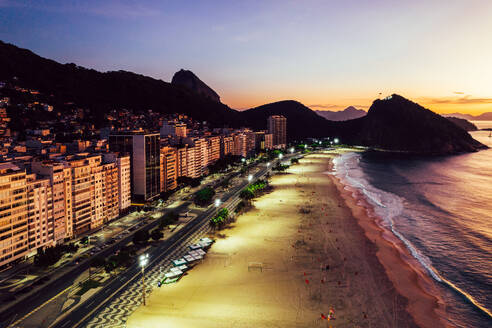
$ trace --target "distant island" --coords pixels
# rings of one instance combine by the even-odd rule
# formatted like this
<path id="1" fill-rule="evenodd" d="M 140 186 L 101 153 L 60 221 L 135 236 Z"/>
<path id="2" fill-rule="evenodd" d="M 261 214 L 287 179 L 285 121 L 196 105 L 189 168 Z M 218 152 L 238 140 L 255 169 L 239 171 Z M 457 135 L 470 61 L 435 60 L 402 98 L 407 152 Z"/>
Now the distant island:
<path id="1" fill-rule="evenodd" d="M 363 109 L 358 109 L 352 106 L 350 106 L 340 111 L 318 110 L 314 111 L 319 115 L 323 117 L 328 120 L 335 121 L 344 121 L 359 118 L 364 116 L 367 114 L 366 111 L 362 110 Z"/>
<path id="2" fill-rule="evenodd" d="M 442 116 L 449 117 L 454 117 L 464 119 L 471 121 L 492 121 L 492 112 L 486 112 L 479 115 L 474 116 L 474 115 L 458 113 L 445 114 Z"/>

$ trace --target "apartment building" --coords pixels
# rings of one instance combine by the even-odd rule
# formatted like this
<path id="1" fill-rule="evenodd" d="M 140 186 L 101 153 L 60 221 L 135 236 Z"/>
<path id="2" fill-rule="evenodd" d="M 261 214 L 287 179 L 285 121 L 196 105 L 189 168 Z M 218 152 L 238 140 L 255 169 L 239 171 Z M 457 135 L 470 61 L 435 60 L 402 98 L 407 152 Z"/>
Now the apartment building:
<path id="1" fill-rule="evenodd" d="M 223 157 L 227 156 L 228 155 L 233 155 L 234 153 L 234 140 L 233 136 L 223 136 L 221 137 L 220 152 L 220 156 Z"/>
<path id="2" fill-rule="evenodd" d="M 118 166 L 116 162 L 110 162 L 102 164 L 102 194 L 103 202 L 102 211 L 103 223 L 109 221 L 118 217 L 120 212 L 119 181 L 119 175 Z"/>
<path id="3" fill-rule="evenodd" d="M 160 164 L 161 162 L 161 192 L 166 192 L 174 190 L 177 186 L 178 168 L 177 169 L 178 162 L 177 153 L 177 149 L 173 147 L 162 147 L 160 155 L 161 157 Z"/>
<path id="4" fill-rule="evenodd" d="M 27 197 L 27 183 L 26 172 L 15 165 L 10 163 L 2 163 L 0 166 L 0 267 L 24 257 L 28 252 L 28 220 Z"/>
<path id="5" fill-rule="evenodd" d="M 245 134 L 240 132 L 241 133 L 236 133 L 233 135 L 234 149 L 233 155 L 245 157 L 247 156 L 247 141 L 246 136 Z"/>
<path id="6" fill-rule="evenodd" d="M 218 136 L 213 136 L 208 138 L 207 139 L 207 154 L 208 156 L 207 165 L 210 165 L 214 163 L 221 158 L 221 138 Z"/>
<path id="7" fill-rule="evenodd" d="M 125 212 L 130 207 L 131 203 L 131 189 L 130 156 L 122 156 L 117 158 L 116 163 L 118 168 L 119 196 L 119 208 L 120 212 Z"/>
<path id="8" fill-rule="evenodd" d="M 131 184 L 130 161 L 130 155 L 122 155 L 115 153 L 102 153 L 104 163 L 108 164 L 112 163 L 116 165 L 117 171 L 116 175 L 117 181 L 117 186 L 118 186 L 115 190 L 118 196 L 118 205 L 119 213 L 125 213 L 131 205 Z"/>
<path id="9" fill-rule="evenodd" d="M 206 172 L 206 168 L 209 164 L 208 145 L 207 139 L 196 137 L 191 138 L 187 138 L 183 141 L 189 146 L 187 149 L 187 161 L 188 167 L 187 171 L 188 177 L 197 178 L 205 174 Z"/>
<path id="10" fill-rule="evenodd" d="M 36 174 L 27 174 L 26 177 L 27 182 L 26 187 L 27 194 L 28 224 L 28 248 L 30 252 L 30 255 L 34 255 L 36 250 L 41 247 L 52 246 L 56 245 L 55 236 L 55 229 L 53 213 L 53 199 L 52 188 L 49 178 L 37 179 Z"/>
<path id="11" fill-rule="evenodd" d="M 280 115 L 274 115 L 269 117 L 268 118 L 268 132 L 273 135 L 273 144 L 274 148 L 285 148 L 287 143 L 287 120 L 284 116 Z"/>
<path id="12" fill-rule="evenodd" d="M 31 170 L 40 179 L 45 178 L 49 180 L 52 188 L 52 206 L 54 225 L 54 239 L 56 243 L 62 241 L 66 238 L 73 238 L 72 209 L 72 178 L 71 169 L 65 166 L 61 163 L 50 160 L 48 161 L 33 161 L 31 164 Z"/>
<path id="13" fill-rule="evenodd" d="M 248 129 L 244 129 L 243 131 L 246 136 L 246 151 L 247 155 L 251 155 L 254 154 L 256 146 L 256 133 Z"/>

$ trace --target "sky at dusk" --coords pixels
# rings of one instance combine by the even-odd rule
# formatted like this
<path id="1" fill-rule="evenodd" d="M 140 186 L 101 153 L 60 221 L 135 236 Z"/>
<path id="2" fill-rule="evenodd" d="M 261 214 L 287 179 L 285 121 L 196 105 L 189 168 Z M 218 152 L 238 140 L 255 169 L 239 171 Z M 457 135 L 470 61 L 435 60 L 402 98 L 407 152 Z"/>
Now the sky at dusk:
<path id="1" fill-rule="evenodd" d="M 492 0 L 434 0 L 300 1 L 76 1 L 24 1 L 0 0 L 0 39 L 62 63 L 73 62 L 79 65 L 103 71 L 123 69 L 169 81 L 179 68 L 190 69 L 221 95 L 221 101 L 236 109 L 248 108 L 283 99 L 295 99 L 314 109 L 340 110 L 349 105 L 367 109 L 375 98 L 396 92 L 440 113 L 460 112 L 476 114 L 492 110 Z"/>

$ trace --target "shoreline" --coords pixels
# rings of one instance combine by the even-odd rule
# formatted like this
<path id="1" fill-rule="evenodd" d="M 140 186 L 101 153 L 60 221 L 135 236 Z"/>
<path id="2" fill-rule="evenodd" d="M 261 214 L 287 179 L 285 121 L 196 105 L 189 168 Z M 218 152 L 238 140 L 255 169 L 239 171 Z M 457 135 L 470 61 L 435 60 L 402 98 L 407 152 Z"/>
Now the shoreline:
<path id="1" fill-rule="evenodd" d="M 306 155 L 297 165 L 291 166 L 286 173 L 273 175 L 271 181 L 273 191 L 254 200 L 254 208 L 238 217 L 233 225 L 218 232 L 220 235 L 203 261 L 177 283 L 154 289 L 148 300 L 147 306 L 141 306 L 128 318 L 127 327 L 215 327 L 312 327 L 317 326 L 338 328 L 353 327 L 418 327 L 407 311 L 408 300 L 398 292 L 377 256 L 377 247 L 368 238 L 342 197 L 333 179 L 326 174 L 336 153 L 331 151 Z M 328 314 L 330 307 L 335 310 L 336 320 L 328 321 L 322 317 Z"/>
<path id="2" fill-rule="evenodd" d="M 351 211 L 354 218 L 363 230 L 366 237 L 377 248 L 376 255 L 379 261 L 384 268 L 386 274 L 400 295 L 408 300 L 406 310 L 419 326 L 427 328 L 447 327 L 442 317 L 445 305 L 443 300 L 437 297 L 438 292 L 432 280 L 402 242 L 389 231 L 380 225 L 380 218 L 375 214 L 372 207 L 358 190 L 344 184 L 333 174 L 329 175 L 337 187 L 340 196 Z M 334 165 L 332 160 L 332 165 L 332 169 Z"/>

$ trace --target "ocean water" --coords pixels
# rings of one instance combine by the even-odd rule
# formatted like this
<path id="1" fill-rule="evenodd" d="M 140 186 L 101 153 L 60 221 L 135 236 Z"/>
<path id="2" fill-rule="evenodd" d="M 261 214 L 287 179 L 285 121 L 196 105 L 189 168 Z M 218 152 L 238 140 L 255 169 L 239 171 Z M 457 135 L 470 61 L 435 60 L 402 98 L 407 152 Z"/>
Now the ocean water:
<path id="1" fill-rule="evenodd" d="M 412 256 L 425 274 L 429 275 L 445 304 L 444 318 L 450 326 L 488 328 L 492 327 L 492 149 L 455 156 L 433 158 L 397 157 L 379 153 L 348 153 L 335 160 L 335 173 L 345 185 L 359 190 L 379 218 L 380 224 L 403 242 Z M 472 132 L 473 137 L 492 148 L 492 141 L 487 131 Z M 492 128 L 492 122 L 488 122 L 490 126 L 482 122 L 479 128 Z"/>

